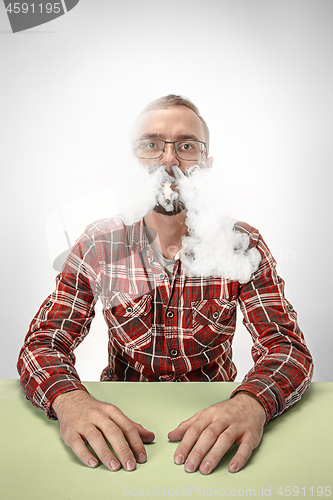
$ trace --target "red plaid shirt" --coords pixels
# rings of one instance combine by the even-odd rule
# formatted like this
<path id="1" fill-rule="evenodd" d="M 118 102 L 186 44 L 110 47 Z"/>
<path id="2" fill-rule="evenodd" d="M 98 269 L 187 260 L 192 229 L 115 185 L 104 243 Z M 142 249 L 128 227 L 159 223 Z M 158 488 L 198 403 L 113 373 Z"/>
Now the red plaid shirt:
<path id="1" fill-rule="evenodd" d="M 313 368 L 312 359 L 297 323 L 296 312 L 284 296 L 284 282 L 276 273 L 274 260 L 258 231 L 245 223 L 237 223 L 235 229 L 246 232 L 250 239 L 250 248 L 256 247 L 262 256 L 261 264 L 248 283 L 244 284 L 226 279 L 207 277 L 189 277 L 184 274 L 180 260 L 176 260 L 170 282 L 162 266 L 154 260 L 153 252 L 145 231 L 143 221 L 127 226 L 119 218 L 110 218 L 90 225 L 71 251 L 61 273 L 57 277 L 56 291 L 46 299 L 32 322 L 19 358 L 18 367 L 24 392 L 34 405 L 45 410 L 49 418 L 54 418 L 51 407 L 52 401 L 61 393 L 76 389 L 85 390 L 74 367 L 75 359 L 73 351 L 88 333 L 94 314 L 94 306 L 98 298 L 102 300 L 104 316 L 109 330 L 108 366 L 101 373 L 101 381 L 234 381 L 237 372 L 232 360 L 232 343 L 236 321 L 236 307 L 238 302 L 244 315 L 244 323 L 253 338 L 252 354 L 255 364 L 236 391 L 245 390 L 256 396 L 264 406 L 268 421 L 298 401 L 310 383 Z"/>

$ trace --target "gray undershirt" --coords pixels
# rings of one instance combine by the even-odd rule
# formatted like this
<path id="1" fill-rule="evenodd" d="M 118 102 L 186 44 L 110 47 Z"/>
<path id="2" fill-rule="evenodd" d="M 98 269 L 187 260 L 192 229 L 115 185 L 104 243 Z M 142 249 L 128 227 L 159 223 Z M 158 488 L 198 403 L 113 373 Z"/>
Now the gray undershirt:
<path id="1" fill-rule="evenodd" d="M 175 259 L 168 259 L 164 257 L 154 244 L 151 243 L 152 251 L 153 249 L 154 260 L 156 260 L 162 267 L 166 272 L 170 282 L 171 279 L 173 274 L 174 265 L 175 263 Z"/>

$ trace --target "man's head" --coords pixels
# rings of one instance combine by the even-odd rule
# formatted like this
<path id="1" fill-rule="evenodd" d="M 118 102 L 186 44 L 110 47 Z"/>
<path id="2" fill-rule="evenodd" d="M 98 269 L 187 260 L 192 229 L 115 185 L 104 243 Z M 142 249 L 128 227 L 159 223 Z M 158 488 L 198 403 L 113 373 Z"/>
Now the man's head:
<path id="1" fill-rule="evenodd" d="M 133 148 L 140 162 L 148 167 L 156 167 L 165 166 L 166 173 L 175 178 L 171 166 L 176 165 L 184 174 L 190 167 L 200 164 L 211 168 L 213 159 L 208 157 L 209 130 L 195 105 L 190 101 L 180 96 L 168 95 L 152 102 L 144 109 L 135 122 Z M 166 215 L 173 215 L 175 212 L 167 212 L 159 206 L 155 210 Z M 175 207 L 176 213 L 185 207 Z"/>
<path id="2" fill-rule="evenodd" d="M 189 99 L 182 96 L 173 94 L 169 94 L 153 101 L 147 105 L 141 113 L 138 118 L 147 112 L 155 110 L 169 109 L 170 107 L 177 106 L 184 106 L 193 111 L 197 116 L 201 122 L 204 130 L 204 135 L 207 148 L 209 147 L 210 133 L 207 124 L 203 118 L 200 114 L 198 109 Z M 207 153 L 208 155 L 208 148 Z"/>

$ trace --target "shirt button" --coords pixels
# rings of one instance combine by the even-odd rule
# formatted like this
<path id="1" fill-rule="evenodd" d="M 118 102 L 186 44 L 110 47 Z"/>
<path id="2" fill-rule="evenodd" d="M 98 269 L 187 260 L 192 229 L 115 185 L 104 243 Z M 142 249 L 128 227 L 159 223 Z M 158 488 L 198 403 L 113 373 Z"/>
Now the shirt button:
<path id="1" fill-rule="evenodd" d="M 52 302 L 51 301 L 47 301 L 45 304 L 45 308 L 50 308 L 52 304 Z"/>
<path id="2" fill-rule="evenodd" d="M 176 349 L 171 349 L 170 352 L 171 356 L 177 356 L 178 352 Z"/>
<path id="3" fill-rule="evenodd" d="M 133 312 L 133 308 L 129 306 L 126 308 L 126 312 L 128 313 L 132 313 Z"/>
<path id="4" fill-rule="evenodd" d="M 179 378 L 178 378 L 174 381 L 178 382 L 182 382 L 183 381 Z"/>
<path id="5" fill-rule="evenodd" d="M 292 312 L 294 309 L 292 305 L 290 304 L 289 303 L 287 307 L 288 311 Z"/>
<path id="6" fill-rule="evenodd" d="M 174 316 L 174 312 L 170 311 L 167 312 L 167 317 L 169 318 L 173 318 Z"/>
<path id="7" fill-rule="evenodd" d="M 159 278 L 160 280 L 164 280 L 166 278 L 166 274 L 165 273 L 161 273 L 160 275 L 159 273 Z"/>
<path id="8" fill-rule="evenodd" d="M 219 314 L 216 310 L 213 314 L 213 318 L 216 319 L 218 319 L 219 315 Z"/>

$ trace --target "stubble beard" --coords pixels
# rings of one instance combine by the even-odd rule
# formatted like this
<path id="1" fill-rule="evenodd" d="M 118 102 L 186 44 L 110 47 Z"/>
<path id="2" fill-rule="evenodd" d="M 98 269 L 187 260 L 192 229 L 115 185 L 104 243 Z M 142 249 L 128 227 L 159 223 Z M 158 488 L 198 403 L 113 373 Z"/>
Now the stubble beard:
<path id="1" fill-rule="evenodd" d="M 168 216 L 173 216 L 178 214 L 185 210 L 185 206 L 184 203 L 179 200 L 175 200 L 174 199 L 173 204 L 174 207 L 172 211 L 168 211 L 163 207 L 159 204 L 156 205 L 153 210 L 156 213 Z"/>

